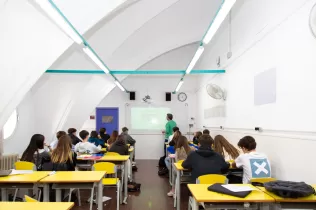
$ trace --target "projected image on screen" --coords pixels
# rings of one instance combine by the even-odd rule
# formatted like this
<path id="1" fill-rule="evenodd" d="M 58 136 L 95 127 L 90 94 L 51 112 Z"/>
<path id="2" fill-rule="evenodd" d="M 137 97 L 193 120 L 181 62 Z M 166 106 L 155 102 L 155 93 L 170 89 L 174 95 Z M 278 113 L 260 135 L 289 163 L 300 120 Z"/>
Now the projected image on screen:
<path id="1" fill-rule="evenodd" d="M 166 120 L 166 114 L 170 112 L 170 108 L 164 108 L 166 107 L 160 108 L 155 108 L 149 107 L 151 108 L 141 107 L 133 108 L 131 108 L 131 128 L 134 130 L 163 130 L 167 121 Z"/>

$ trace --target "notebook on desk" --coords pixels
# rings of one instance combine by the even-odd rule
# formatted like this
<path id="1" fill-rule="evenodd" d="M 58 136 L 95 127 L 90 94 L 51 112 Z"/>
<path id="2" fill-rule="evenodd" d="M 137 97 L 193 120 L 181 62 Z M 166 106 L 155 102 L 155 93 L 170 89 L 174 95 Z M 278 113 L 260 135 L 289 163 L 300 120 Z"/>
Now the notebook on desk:
<path id="1" fill-rule="evenodd" d="M 242 198 L 244 198 L 252 192 L 252 190 L 248 189 L 244 190 L 246 191 L 234 190 L 230 190 L 230 189 L 223 186 L 223 184 L 217 183 L 208 187 L 208 190 L 214 192 L 220 193 L 237 197 Z"/>
<path id="2" fill-rule="evenodd" d="M 0 177 L 2 177 L 7 176 L 11 174 L 12 170 L 0 170 Z"/>

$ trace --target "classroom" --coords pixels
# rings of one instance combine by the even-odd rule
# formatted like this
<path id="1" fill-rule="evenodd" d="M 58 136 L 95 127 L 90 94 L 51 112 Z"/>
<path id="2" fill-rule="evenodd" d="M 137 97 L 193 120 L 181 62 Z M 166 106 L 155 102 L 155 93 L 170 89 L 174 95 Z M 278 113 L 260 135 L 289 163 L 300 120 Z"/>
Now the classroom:
<path id="1" fill-rule="evenodd" d="M 312 166 L 316 146 L 316 96 L 313 92 L 316 87 L 314 80 L 316 64 L 316 0 L 96 0 L 92 1 L 82 0 L 0 0 L 0 38 L 2 45 L 0 49 L 0 210 L 40 209 L 77 210 L 132 210 L 265 209 L 316 209 L 316 169 Z"/>

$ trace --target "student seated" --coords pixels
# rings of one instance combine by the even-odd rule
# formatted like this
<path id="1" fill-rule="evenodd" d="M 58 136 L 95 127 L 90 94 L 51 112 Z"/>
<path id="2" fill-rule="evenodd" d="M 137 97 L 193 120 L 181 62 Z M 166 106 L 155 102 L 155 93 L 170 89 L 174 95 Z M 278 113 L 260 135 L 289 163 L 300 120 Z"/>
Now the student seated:
<path id="1" fill-rule="evenodd" d="M 206 130 L 203 130 L 203 135 L 210 135 L 210 131 L 208 129 L 204 129 Z"/>
<path id="2" fill-rule="evenodd" d="M 107 135 L 106 128 L 100 128 L 99 132 L 101 139 L 105 142 L 103 143 L 107 143 L 107 142 L 110 137 L 110 136 L 108 133 Z"/>
<path id="3" fill-rule="evenodd" d="M 89 132 L 85 130 L 83 130 L 79 133 L 80 139 L 81 137 L 82 141 L 75 145 L 75 152 L 84 153 L 91 153 L 89 154 L 95 153 L 99 153 L 101 150 L 101 146 L 96 146 L 92 143 L 88 142 L 89 134 Z"/>
<path id="4" fill-rule="evenodd" d="M 169 142 L 173 139 L 175 132 L 179 131 L 179 128 L 177 127 L 173 127 L 173 134 L 169 136 L 168 141 Z"/>
<path id="5" fill-rule="evenodd" d="M 131 137 L 128 133 L 128 129 L 127 127 L 123 127 L 122 130 L 122 131 L 121 135 L 124 140 L 126 144 L 131 144 L 129 145 L 134 146 L 136 142 L 136 140 Z"/>
<path id="6" fill-rule="evenodd" d="M 118 136 L 118 131 L 116 130 L 114 130 L 111 135 L 111 136 L 108 140 L 107 145 L 108 143 L 108 150 L 109 150 L 112 144 L 117 140 Z"/>
<path id="7" fill-rule="evenodd" d="M 104 147 L 104 143 L 102 139 L 99 139 L 98 134 L 96 131 L 91 131 L 90 136 L 88 140 L 88 142 L 95 144 L 95 146 L 99 146 L 100 145 L 102 147 Z"/>
<path id="8" fill-rule="evenodd" d="M 187 138 L 184 136 L 180 136 L 175 147 L 175 162 L 177 162 L 180 160 L 185 160 L 189 154 L 191 152 L 195 150 L 191 147 L 189 145 Z M 166 194 L 169 196 L 173 196 L 175 192 L 175 187 L 176 173 L 172 173 L 174 174 L 173 180 L 172 187 L 171 191 Z M 169 170 L 171 170 L 170 159 L 168 156 L 165 160 L 169 159 L 170 160 L 166 161 L 166 164 Z"/>
<path id="9" fill-rule="evenodd" d="M 226 161 L 233 160 L 235 160 L 239 155 L 239 151 L 231 144 L 221 135 L 216 135 L 214 139 L 214 151 L 222 155 Z"/>
<path id="10" fill-rule="evenodd" d="M 53 151 L 57 146 L 58 140 L 61 136 L 66 135 L 67 135 L 66 132 L 62 131 L 58 131 L 56 134 L 56 140 L 55 140 L 52 142 L 51 142 L 50 146 Z"/>
<path id="11" fill-rule="evenodd" d="M 202 132 L 198 131 L 196 132 L 195 133 L 193 139 L 193 144 L 199 145 L 198 144 L 198 140 L 199 138 L 202 134 Z"/>
<path id="12" fill-rule="evenodd" d="M 172 139 L 169 143 L 169 146 L 175 146 L 176 145 L 178 140 L 180 136 L 182 136 L 181 132 L 179 130 L 175 132 Z"/>
<path id="13" fill-rule="evenodd" d="M 221 174 L 226 171 L 229 167 L 229 164 L 225 162 L 224 158 L 219 154 L 213 151 L 212 148 L 213 140 L 210 135 L 202 135 L 199 139 L 199 149 L 190 153 L 187 158 L 182 164 L 183 168 L 192 170 L 191 175 L 191 182 L 196 184 L 196 180 L 199 176 L 203 175 L 212 174 Z"/>
<path id="14" fill-rule="evenodd" d="M 51 157 L 50 153 L 45 150 L 44 147 L 44 136 L 38 136 L 40 137 L 36 139 L 36 143 L 37 149 L 34 154 L 33 157 L 33 159 L 38 171 L 41 171 L 44 163 L 49 162 L 50 162 L 51 159 L 49 158 Z"/>
<path id="15" fill-rule="evenodd" d="M 242 168 L 243 168 L 243 182 L 244 184 L 248 184 L 252 178 L 270 178 L 271 176 L 271 170 L 270 163 L 266 155 L 265 154 L 256 152 L 256 142 L 254 138 L 250 136 L 246 136 L 241 139 L 238 143 L 239 148 L 241 148 L 244 153 L 240 155 L 235 159 L 235 163 L 233 163 L 233 167 Z"/>
<path id="16" fill-rule="evenodd" d="M 76 134 L 77 130 L 74 128 L 69 128 L 68 130 L 68 134 L 69 136 L 72 140 L 72 145 L 76 145 L 78 143 L 82 141 L 76 136 Z"/>

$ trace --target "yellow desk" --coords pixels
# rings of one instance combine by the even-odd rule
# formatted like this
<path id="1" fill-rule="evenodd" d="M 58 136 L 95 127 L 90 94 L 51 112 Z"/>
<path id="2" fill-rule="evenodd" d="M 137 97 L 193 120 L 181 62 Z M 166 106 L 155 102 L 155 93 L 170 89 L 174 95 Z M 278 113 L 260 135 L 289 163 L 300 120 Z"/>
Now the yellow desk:
<path id="1" fill-rule="evenodd" d="M 198 210 L 198 202 L 212 203 L 212 208 L 225 209 L 232 209 L 245 208 L 243 203 L 257 203 L 252 205 L 260 205 L 259 209 L 268 207 L 268 203 L 273 203 L 275 202 L 274 198 L 263 192 L 257 188 L 249 184 L 245 184 L 250 187 L 254 189 L 249 195 L 244 198 L 240 198 L 233 196 L 223 194 L 210 191 L 208 191 L 209 184 L 188 184 L 189 189 L 192 194 L 194 201 L 192 205 L 192 210 Z"/>
<path id="2" fill-rule="evenodd" d="M 311 195 L 307 197 L 297 198 L 283 198 L 273 193 L 268 191 L 263 187 L 256 187 L 259 189 L 263 192 L 270 196 L 274 198 L 276 202 L 276 206 L 275 209 L 316 209 L 316 195 Z M 311 186 L 314 187 L 312 188 L 316 189 L 316 184 Z"/>
<path id="3" fill-rule="evenodd" d="M 102 148 L 101 151 L 102 152 L 106 152 L 108 150 L 106 148 Z"/>
<path id="4" fill-rule="evenodd" d="M 0 184 L 2 201 L 7 201 L 7 189 L 18 188 L 31 189 L 35 186 L 34 185 L 36 186 L 38 181 L 47 176 L 48 176 L 49 172 L 40 172 L 34 171 L 33 173 L 29 174 L 14 175 L 10 175 L 5 177 L 0 177 Z"/>
<path id="5" fill-rule="evenodd" d="M 49 201 L 49 184 L 53 184 L 53 189 L 56 189 L 56 201 L 59 202 L 61 201 L 61 189 L 69 189 L 73 188 L 82 189 L 91 189 L 98 185 L 98 210 L 102 210 L 103 208 L 102 200 L 103 194 L 103 190 L 102 179 L 106 172 L 98 171 L 59 171 L 52 175 L 46 177 L 41 180 L 40 179 L 40 183 L 44 184 L 44 202 Z"/>
<path id="6" fill-rule="evenodd" d="M 3 210 L 70 210 L 74 205 L 74 203 L 72 202 L 0 202 L 0 209 Z"/>

